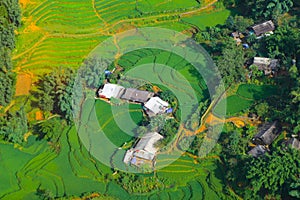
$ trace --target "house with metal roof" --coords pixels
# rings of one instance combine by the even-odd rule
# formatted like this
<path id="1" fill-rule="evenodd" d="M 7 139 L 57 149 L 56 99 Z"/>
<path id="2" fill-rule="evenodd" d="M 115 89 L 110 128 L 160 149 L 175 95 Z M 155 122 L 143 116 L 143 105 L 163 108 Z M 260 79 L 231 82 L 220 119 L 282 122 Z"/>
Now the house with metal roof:
<path id="1" fill-rule="evenodd" d="M 277 70 L 279 66 L 279 61 L 278 59 L 274 59 L 262 57 L 254 57 L 253 64 L 254 65 L 255 65 L 259 68 L 257 69 L 263 71 L 265 75 L 269 75 L 275 73 Z"/>
<path id="2" fill-rule="evenodd" d="M 288 139 L 285 143 L 286 146 L 291 146 L 293 148 L 300 150 L 300 141 L 298 139 L 294 138 L 292 138 Z"/>
<path id="3" fill-rule="evenodd" d="M 169 105 L 168 102 L 164 101 L 158 97 L 152 97 L 145 103 L 144 107 L 146 111 L 149 116 L 156 116 L 154 115 L 165 113 L 168 108 Z"/>
<path id="4" fill-rule="evenodd" d="M 115 84 L 107 83 L 104 86 L 98 90 L 98 95 L 100 98 L 104 98 L 108 99 L 113 98 L 120 98 L 123 94 L 125 92 L 125 88 L 121 86 Z"/>
<path id="5" fill-rule="evenodd" d="M 252 140 L 253 143 L 257 145 L 270 145 L 278 136 L 278 122 L 276 121 L 272 123 L 268 123 L 261 127 L 259 133 L 255 135 L 253 139 Z"/>
<path id="6" fill-rule="evenodd" d="M 258 157 L 263 155 L 267 152 L 267 148 L 262 145 L 258 145 L 256 146 L 249 151 L 248 154 L 253 156 L 254 157 Z"/>
<path id="7" fill-rule="evenodd" d="M 275 30 L 275 26 L 273 22 L 270 20 L 265 22 L 264 22 L 260 24 L 252 26 L 251 28 L 256 36 L 259 36 L 264 35 L 270 33 Z"/>
<path id="8" fill-rule="evenodd" d="M 154 163 L 155 157 L 158 150 L 158 148 L 154 146 L 159 140 L 163 139 L 163 136 L 156 132 L 151 132 L 146 134 L 141 138 L 140 138 L 136 145 L 131 149 L 127 151 L 124 157 L 123 162 L 127 164 L 131 164 L 136 166 L 140 166 L 141 164 L 148 163 L 153 165 Z"/>
<path id="9" fill-rule="evenodd" d="M 154 93 L 147 91 L 140 90 L 133 88 L 127 88 L 124 93 L 121 97 L 121 99 L 127 100 L 129 101 L 143 103 L 147 102 L 150 98 L 154 96 Z"/>

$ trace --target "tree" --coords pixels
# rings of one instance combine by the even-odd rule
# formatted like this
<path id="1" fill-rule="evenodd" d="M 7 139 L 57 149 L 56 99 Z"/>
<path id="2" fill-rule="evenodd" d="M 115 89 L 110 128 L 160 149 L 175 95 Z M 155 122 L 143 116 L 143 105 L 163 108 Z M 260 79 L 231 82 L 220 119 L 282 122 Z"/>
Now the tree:
<path id="1" fill-rule="evenodd" d="M 258 66 L 254 65 L 252 65 L 248 68 L 251 70 L 251 78 L 254 82 L 258 80 L 256 79 L 263 76 L 263 72 L 260 70 L 258 70 Z"/>
<path id="2" fill-rule="evenodd" d="M 258 116 L 263 117 L 261 118 L 265 118 L 269 112 L 269 106 L 267 102 L 263 102 L 261 103 L 260 103 L 255 106 L 255 110 Z"/>
<path id="3" fill-rule="evenodd" d="M 45 200 L 50 200 L 54 199 L 55 196 L 54 195 L 50 190 L 46 189 L 42 189 L 39 187 L 36 191 L 36 193 L 35 193 L 40 199 Z"/>
<path id="4" fill-rule="evenodd" d="M 169 90 L 164 90 L 164 91 L 160 93 L 160 96 L 164 101 L 171 102 L 175 101 L 175 97 L 173 93 Z"/>
<path id="5" fill-rule="evenodd" d="M 273 35 L 264 38 L 261 45 L 261 49 L 266 48 L 266 51 L 269 55 L 269 57 L 275 57 L 280 59 L 287 68 L 291 67 L 291 60 L 292 58 L 296 58 L 298 53 L 299 53 L 300 35 L 298 29 L 292 27 L 288 25 L 284 25 L 280 26 L 275 30 Z"/>
<path id="6" fill-rule="evenodd" d="M 271 16 L 273 19 L 277 20 L 277 19 L 280 15 L 285 13 L 289 11 L 293 6 L 293 1 L 291 0 L 270 0 L 272 1 L 268 1 L 267 6 L 266 12 L 264 14 L 265 17 Z"/>
<path id="7" fill-rule="evenodd" d="M 85 86 L 90 88 L 95 89 L 99 87 L 102 83 L 105 77 L 105 75 L 104 73 L 108 66 L 108 62 L 95 57 L 92 57 L 85 60 L 79 72 L 80 75 L 82 80 L 85 82 Z"/>
<path id="8" fill-rule="evenodd" d="M 288 188 L 290 183 L 299 178 L 300 168 L 300 151 L 290 148 L 283 150 L 278 147 L 270 154 L 266 154 L 264 157 L 254 158 L 246 165 L 248 169 L 246 178 L 250 180 L 250 184 L 255 194 L 259 192 L 263 195 L 269 193 L 273 195 L 278 194 L 284 195 L 284 191 Z"/>
<path id="9" fill-rule="evenodd" d="M 208 107 L 209 103 L 207 100 L 203 102 L 200 102 L 198 106 L 188 119 L 186 120 L 185 127 L 191 130 L 192 131 L 196 131 L 199 127 L 202 115 L 204 114 Z"/>
<path id="10" fill-rule="evenodd" d="M 0 99 L 0 105 L 5 106 L 9 104 L 14 94 L 15 77 L 15 73 L 12 72 L 11 52 L 15 47 L 15 29 L 19 26 L 21 21 L 20 16 L 20 9 L 19 5 L 18 0 L 2 0 L 0 3 L 0 78 L 1 82 L 0 89 L 1 96 Z"/>
<path id="11" fill-rule="evenodd" d="M 293 1 L 291 0 L 247 0 L 249 1 L 238 0 L 237 2 L 238 6 L 242 9 L 242 14 L 243 12 L 245 16 L 251 16 L 256 20 L 262 19 L 271 18 L 276 20 L 279 16 L 280 15 L 285 13 L 289 11 L 293 6 Z"/>
<path id="12" fill-rule="evenodd" d="M 8 105 L 11 101 L 14 95 L 15 91 L 15 81 L 16 83 L 15 73 L 14 73 L 10 71 L 4 72 L 0 70 L 0 78 L 1 82 L 0 91 L 1 96 L 0 97 L 0 105 L 4 106 Z"/>
<path id="13" fill-rule="evenodd" d="M 36 124 L 34 128 L 36 133 L 39 134 L 39 139 L 44 139 L 42 138 L 46 137 L 48 141 L 49 140 L 54 141 L 54 142 L 58 140 L 59 137 L 63 127 L 62 126 L 61 121 L 56 118 L 51 118 L 51 119 L 44 121 L 40 123 Z"/>
<path id="14" fill-rule="evenodd" d="M 74 104 L 73 100 L 73 96 L 75 92 L 76 92 L 78 88 L 74 88 L 75 76 L 75 72 L 71 69 L 64 69 L 60 68 L 52 72 L 41 77 L 38 83 L 38 90 L 34 94 L 36 97 L 36 103 L 42 110 L 51 112 L 60 115 L 67 120 L 68 123 L 71 123 L 73 115 L 72 105 Z"/>
<path id="15" fill-rule="evenodd" d="M 28 130 L 27 119 L 26 114 L 23 107 L 20 110 L 13 112 L 8 111 L 8 113 L 0 118 L 0 135 L 2 135 L 3 139 L 10 142 L 19 144 L 23 143 L 24 139 L 24 135 Z"/>
<path id="16" fill-rule="evenodd" d="M 226 26 L 230 29 L 236 31 L 238 31 L 242 33 L 246 31 L 248 27 L 249 27 L 254 24 L 254 23 L 252 19 L 244 18 L 246 17 L 235 15 L 237 16 L 229 16 L 226 21 Z"/>
<path id="17" fill-rule="evenodd" d="M 298 177 L 298 179 L 294 182 L 290 184 L 289 193 L 290 196 L 300 199 L 300 177 Z"/>
<path id="18" fill-rule="evenodd" d="M 165 126 L 166 120 L 165 116 L 161 115 L 157 115 L 159 116 L 152 117 L 150 118 L 149 129 L 149 130 L 153 132 L 153 131 L 158 132 Z"/>
<path id="19" fill-rule="evenodd" d="M 217 66 L 220 73 L 225 84 L 226 85 L 228 86 L 233 83 L 237 83 L 242 81 L 245 80 L 245 76 L 246 72 L 244 68 L 244 64 L 246 59 L 245 54 L 241 46 L 237 46 L 232 40 L 224 49 L 223 48 L 222 55 L 217 62 Z"/>

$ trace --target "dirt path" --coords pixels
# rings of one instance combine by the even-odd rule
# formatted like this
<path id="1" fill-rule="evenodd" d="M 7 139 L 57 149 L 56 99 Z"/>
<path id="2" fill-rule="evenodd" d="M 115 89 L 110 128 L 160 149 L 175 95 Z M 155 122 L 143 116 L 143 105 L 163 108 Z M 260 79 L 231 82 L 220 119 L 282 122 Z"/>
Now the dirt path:
<path id="1" fill-rule="evenodd" d="M 180 17 L 189 17 L 189 16 L 201 13 L 201 12 L 210 7 L 217 2 L 218 2 L 218 0 L 214 0 L 210 2 L 205 6 L 195 10 L 190 11 L 180 14 Z"/>
<path id="2" fill-rule="evenodd" d="M 46 39 L 48 38 L 48 35 L 47 34 L 45 35 L 37 42 L 32 46 L 31 47 L 26 49 L 26 50 L 19 54 L 15 55 L 14 55 L 12 59 L 14 60 L 19 58 L 24 55 L 30 52 L 38 46 Z"/>
<path id="3" fill-rule="evenodd" d="M 237 127 L 240 128 L 245 126 L 248 124 L 255 125 L 260 123 L 260 122 L 244 116 L 238 117 L 233 117 L 226 119 L 222 119 L 216 116 L 212 113 L 210 112 L 207 117 L 205 121 L 201 127 L 195 132 L 191 132 L 193 136 L 194 135 L 195 135 L 205 131 L 206 130 L 208 126 L 214 126 L 220 124 L 231 122 Z"/>
<path id="4" fill-rule="evenodd" d="M 99 13 L 96 8 L 95 0 L 92 0 L 92 6 L 94 11 L 96 15 L 105 25 L 106 26 L 108 26 L 108 23 L 103 19 Z"/>

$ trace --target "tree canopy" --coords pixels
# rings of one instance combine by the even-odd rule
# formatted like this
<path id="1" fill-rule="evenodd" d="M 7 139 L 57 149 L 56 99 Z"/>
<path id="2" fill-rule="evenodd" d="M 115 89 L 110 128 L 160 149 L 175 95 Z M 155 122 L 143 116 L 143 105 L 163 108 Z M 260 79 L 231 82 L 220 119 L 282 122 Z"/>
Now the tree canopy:
<path id="1" fill-rule="evenodd" d="M 14 94 L 15 79 L 15 75 L 12 71 L 11 53 L 15 46 L 15 34 L 14 30 L 19 27 L 21 22 L 21 18 L 20 13 L 21 13 L 19 5 L 18 0 L 2 0 L 0 3 L 0 77 L 1 81 L 0 92 L 1 92 L 0 105 L 6 106 L 11 101 Z"/>
<path id="2" fill-rule="evenodd" d="M 41 76 L 37 84 L 39 89 L 33 93 L 36 97 L 36 103 L 42 110 L 52 112 L 52 113 L 61 115 L 64 118 L 71 124 L 72 118 L 72 100 L 74 92 L 74 87 L 73 89 L 75 78 L 75 72 L 71 69 L 64 69 L 60 68 L 48 74 Z"/>

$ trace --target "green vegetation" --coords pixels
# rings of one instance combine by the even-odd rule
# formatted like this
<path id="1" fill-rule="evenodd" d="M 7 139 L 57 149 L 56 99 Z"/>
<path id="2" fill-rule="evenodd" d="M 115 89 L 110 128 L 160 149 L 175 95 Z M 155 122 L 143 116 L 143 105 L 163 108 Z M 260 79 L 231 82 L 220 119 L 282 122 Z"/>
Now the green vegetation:
<path id="1" fill-rule="evenodd" d="M 106 102 L 102 101 L 95 101 L 95 107 L 100 126 L 103 131 L 110 141 L 114 143 L 117 146 L 122 146 L 125 142 L 129 142 L 133 137 L 134 130 L 137 126 L 133 126 L 138 124 L 142 121 L 143 115 L 141 105 L 135 104 L 129 104 L 131 105 L 126 104 L 118 106 L 114 106 L 113 111 L 112 110 L 112 106 Z M 135 124 L 128 124 L 127 113 L 129 112 L 131 118 Z M 128 130 L 128 134 L 121 130 L 122 127 L 127 127 L 122 130 Z M 117 120 L 118 124 L 114 121 Z M 123 122 L 124 124 L 119 124 Z"/>
<path id="2" fill-rule="evenodd" d="M 250 84 L 243 84 L 241 85 L 240 85 L 237 91 L 237 95 L 248 99 L 259 100 L 266 98 L 273 95 L 276 95 L 278 91 L 274 86 L 270 85 L 261 85 L 261 86 Z"/>
<path id="3" fill-rule="evenodd" d="M 151 1 L 141 1 L 137 3 L 137 10 L 142 13 L 165 12 L 176 10 L 181 10 L 181 11 L 185 10 L 189 10 L 193 8 L 197 8 L 200 7 L 201 3 L 200 5 L 199 1 L 193 0 L 184 1 L 180 0 L 175 0 L 167 1 L 163 2 L 158 0 L 155 0 Z"/>
<path id="4" fill-rule="evenodd" d="M 143 49 L 141 50 L 136 50 L 124 55 L 120 58 L 116 64 L 124 68 L 124 74 L 132 69 L 140 65 L 146 64 L 150 65 L 142 72 L 145 73 L 148 69 L 149 74 L 153 74 L 153 77 L 149 77 L 148 81 L 157 82 L 161 82 L 160 85 L 168 84 L 167 85 L 175 95 L 174 89 L 175 87 L 174 83 L 182 83 L 175 86 L 180 88 L 187 93 L 188 87 L 187 82 L 190 84 L 196 93 L 199 102 L 200 101 L 207 97 L 206 90 L 206 85 L 201 76 L 198 72 L 191 71 L 195 68 L 190 64 L 183 58 L 176 54 L 156 49 Z M 156 64 L 162 64 L 171 67 L 162 71 L 161 67 Z M 134 72 L 133 76 L 139 77 L 138 72 Z M 177 91 L 175 96 L 179 99 Z M 158 78 L 163 79 L 163 81 L 157 80 Z M 191 94 L 187 94 L 184 96 L 191 96 Z M 187 80 L 182 80 L 182 76 L 186 79 Z M 176 76 L 172 75 L 172 73 L 176 73 Z M 124 78 L 124 83 L 126 83 L 126 78 Z M 115 66 L 111 66 L 112 68 Z"/>
<path id="5" fill-rule="evenodd" d="M 14 95 L 15 89 L 14 87 L 15 83 L 15 74 L 12 70 L 11 54 L 15 46 L 15 29 L 20 26 L 21 21 L 20 16 L 20 10 L 19 5 L 17 0 L 4 0 L 0 2 L 0 77 L 1 83 L 0 90 L 1 94 L 0 101 L 0 106 L 4 106 L 8 105 L 11 101 Z"/>
<path id="6" fill-rule="evenodd" d="M 228 10 L 223 10 L 219 11 L 215 11 L 211 13 L 206 13 L 202 15 L 189 17 L 182 19 L 182 21 L 196 26 L 202 30 L 204 30 L 206 27 L 220 25 L 224 24 L 226 20 L 230 15 L 230 11 Z"/>
<path id="7" fill-rule="evenodd" d="M 59 114 L 69 122 L 67 123 L 71 123 L 72 117 L 72 100 L 73 90 L 75 75 L 74 71 L 71 69 L 66 69 L 64 70 L 60 69 L 52 72 L 48 74 L 45 74 L 37 84 L 37 90 L 32 93 L 35 98 L 33 102 L 37 104 L 40 109 L 47 112 L 51 112 L 54 114 Z"/>
<path id="8" fill-rule="evenodd" d="M 22 22 L 20 15 L 19 0 L 1 0 L 0 5 L 0 108 L 0 170 L 0 199 L 71 199 L 80 197 L 84 199 L 259 199 L 284 199 L 299 198 L 300 151 L 289 148 L 282 148 L 286 139 L 292 137 L 300 138 L 300 91 L 299 64 L 300 59 L 299 2 L 290 0 L 256 0 L 242 1 L 238 0 L 218 1 L 173 0 L 169 1 L 123 0 L 96 0 L 89 2 L 84 0 L 34 1 L 20 1 L 22 12 Z M 124 74 L 133 72 L 141 64 L 149 67 L 133 74 L 138 79 L 149 73 L 149 79 L 142 89 L 153 90 L 155 86 L 162 90 L 159 95 L 169 102 L 174 110 L 174 119 L 165 120 L 158 118 L 149 125 L 152 130 L 157 130 L 157 124 L 165 122 L 162 132 L 166 140 L 157 145 L 163 147 L 170 142 L 173 149 L 183 149 L 188 151 L 178 158 L 171 154 L 161 152 L 158 156 L 156 166 L 161 168 L 150 174 L 135 174 L 122 172 L 127 166 L 122 161 L 125 150 L 132 146 L 137 125 L 146 125 L 148 120 L 143 115 L 141 105 L 124 103 L 112 98 L 112 105 L 94 99 L 94 93 L 105 78 L 100 76 L 107 61 L 93 58 L 84 61 L 82 71 L 77 72 L 84 81 L 84 89 L 79 85 L 74 85 L 75 73 L 89 53 L 101 42 L 116 33 L 131 29 L 150 26 L 169 28 L 187 33 L 206 49 L 215 61 L 229 94 L 225 99 L 221 99 L 213 110 L 217 116 L 253 120 L 242 128 L 234 123 L 226 123 L 218 143 L 206 157 L 198 157 L 205 138 L 212 139 L 207 130 L 215 128 L 208 122 L 200 134 L 194 135 L 195 131 L 199 134 L 200 119 L 209 107 L 208 92 L 204 80 L 185 59 L 169 52 L 155 49 L 142 49 L 118 56 L 111 68 L 119 67 L 125 70 L 114 73 L 109 79 L 115 83 Z M 264 157 L 255 158 L 246 154 L 252 148 L 249 144 L 258 130 L 255 122 L 264 122 L 278 120 L 282 130 L 279 137 L 269 147 Z M 278 72 L 271 77 L 263 75 L 256 66 L 248 66 L 254 56 L 261 56 L 279 59 L 280 65 Z M 247 37 L 246 30 L 249 26 L 272 19 L 276 27 L 274 34 L 257 40 L 254 35 Z M 25 73 L 32 78 L 27 95 L 14 97 L 16 78 L 22 88 L 23 81 L 19 76 Z M 246 35 L 241 42 L 249 44 L 247 48 L 237 44 L 229 35 L 236 30 Z M 77 112 L 81 105 L 84 112 L 74 118 L 83 122 L 79 127 L 73 126 L 72 111 Z M 96 122 L 106 135 L 95 132 L 89 122 Z M 126 87 L 136 83 L 126 75 L 122 80 Z M 183 109 L 178 106 L 182 99 L 187 99 L 188 106 Z M 173 136 L 178 129 L 185 129 L 187 135 Z M 176 121 L 181 117 L 186 120 L 184 126 Z M 171 68 L 162 70 L 159 64 L 167 65 Z M 216 88 L 216 99 L 221 95 L 220 89 Z M 196 91 L 196 98 L 191 97 L 191 90 Z M 106 138 L 116 145 L 113 149 Z M 221 112 L 226 103 L 227 113 Z M 122 41 L 114 40 L 116 47 Z M 106 161 L 107 166 L 97 160 Z M 88 149 L 85 144 L 93 144 Z M 170 87 L 169 92 L 164 85 Z M 88 93 L 83 92 L 88 87 Z"/>
<path id="9" fill-rule="evenodd" d="M 271 18 L 275 20 L 283 14 L 288 12 L 291 8 L 293 5 L 293 1 L 291 0 L 270 0 L 266 1 L 262 0 L 254 1 L 256 0 L 252 0 L 248 1 L 236 1 L 240 9 L 245 12 L 244 15 L 246 16 L 250 16 L 256 20 L 263 18 Z M 248 9 L 245 8 L 247 7 Z"/>
<path id="10" fill-rule="evenodd" d="M 275 86 L 269 85 L 262 85 L 260 86 L 252 84 L 241 84 L 238 88 L 236 94 L 229 96 L 225 99 L 220 101 L 214 110 L 214 113 L 220 116 L 232 116 L 237 114 L 243 111 L 249 110 L 252 104 L 256 101 L 262 100 L 274 95 L 278 94 L 278 88 L 277 90 Z M 222 113 L 222 109 L 225 105 L 227 109 L 226 114 Z"/>
<path id="11" fill-rule="evenodd" d="M 239 113 L 242 111 L 244 111 L 250 107 L 253 102 L 252 100 L 245 99 L 237 95 L 233 95 L 228 97 L 224 100 L 220 101 L 214 110 L 215 114 L 219 115 L 220 116 L 224 116 L 224 113 L 222 113 L 222 107 L 226 106 L 226 116 L 231 116 Z"/>

